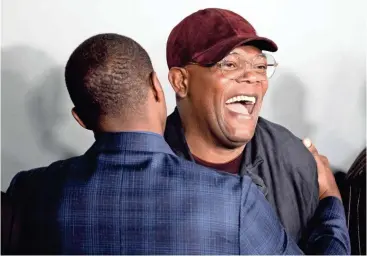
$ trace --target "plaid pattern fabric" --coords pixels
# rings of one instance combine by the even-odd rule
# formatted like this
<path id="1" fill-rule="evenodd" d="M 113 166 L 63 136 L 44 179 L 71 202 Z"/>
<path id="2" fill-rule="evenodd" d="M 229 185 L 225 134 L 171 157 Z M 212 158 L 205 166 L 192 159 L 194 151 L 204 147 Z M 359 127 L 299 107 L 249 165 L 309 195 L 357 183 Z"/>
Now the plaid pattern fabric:
<path id="1" fill-rule="evenodd" d="M 286 234 L 275 213 L 262 194 L 247 176 L 241 177 L 204 168 L 176 157 L 161 136 L 148 133 L 112 133 L 98 135 L 95 144 L 82 156 L 63 161 L 55 162 L 48 167 L 19 173 L 13 180 L 7 192 L 14 199 L 23 204 L 25 218 L 19 253 L 34 254 L 244 254 L 250 253 L 273 254 L 301 254 L 299 248 Z"/>
<path id="2" fill-rule="evenodd" d="M 308 237 L 307 243 L 305 247 L 307 254 L 320 255 L 349 255 L 351 252 L 350 240 L 346 224 L 346 220 L 342 201 L 334 197 L 328 197 L 321 200 L 315 214 L 309 225 L 311 233 Z"/>

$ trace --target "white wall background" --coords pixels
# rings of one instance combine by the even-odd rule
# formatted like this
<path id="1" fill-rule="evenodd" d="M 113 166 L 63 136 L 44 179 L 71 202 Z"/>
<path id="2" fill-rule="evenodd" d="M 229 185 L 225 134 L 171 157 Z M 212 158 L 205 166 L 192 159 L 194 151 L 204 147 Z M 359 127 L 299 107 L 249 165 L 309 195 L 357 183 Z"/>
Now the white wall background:
<path id="1" fill-rule="evenodd" d="M 76 46 L 91 35 L 106 32 L 116 32 L 133 38 L 143 45 L 151 56 L 155 67 L 165 89 L 169 111 L 173 110 L 175 103 L 173 91 L 168 83 L 165 56 L 165 45 L 169 32 L 182 18 L 199 9 L 209 7 L 218 7 L 230 9 L 242 15 L 252 23 L 260 34 L 272 38 L 280 47 L 275 56 L 281 66 L 271 81 L 262 114 L 266 118 L 285 126 L 300 137 L 309 136 L 323 154 L 327 155 L 333 167 L 338 170 L 346 171 L 362 148 L 366 145 L 366 33 L 365 12 L 367 5 L 363 0 L 270 1 L 228 1 L 169 1 L 77 0 L 2 0 L 1 120 L 1 165 L 2 191 L 7 188 L 11 179 L 18 171 L 48 164 L 53 161 L 82 153 L 93 143 L 93 135 L 76 125 L 70 114 L 71 105 L 63 80 L 63 68 L 69 56 Z"/>

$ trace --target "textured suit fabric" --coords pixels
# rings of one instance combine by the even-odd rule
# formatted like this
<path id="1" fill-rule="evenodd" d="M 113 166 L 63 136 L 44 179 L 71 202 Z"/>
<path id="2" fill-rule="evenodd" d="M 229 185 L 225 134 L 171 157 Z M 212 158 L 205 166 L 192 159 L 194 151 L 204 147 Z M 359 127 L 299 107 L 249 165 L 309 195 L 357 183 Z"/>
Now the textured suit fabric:
<path id="1" fill-rule="evenodd" d="M 250 178 L 210 170 L 175 156 L 164 140 L 162 136 L 150 133 L 105 133 L 97 136 L 94 144 L 84 155 L 55 163 L 47 167 L 19 173 L 14 178 L 7 192 L 11 198 L 24 205 L 24 222 L 20 253 L 35 254 L 256 254 L 297 254 L 302 253 L 294 242 L 285 232 L 270 204 Z"/>
<path id="2" fill-rule="evenodd" d="M 21 209 L 18 208 L 16 204 L 13 203 L 10 199 L 8 195 L 1 191 L 1 254 L 4 255 L 15 254 L 19 247 L 18 240 L 20 235 L 21 221 Z"/>

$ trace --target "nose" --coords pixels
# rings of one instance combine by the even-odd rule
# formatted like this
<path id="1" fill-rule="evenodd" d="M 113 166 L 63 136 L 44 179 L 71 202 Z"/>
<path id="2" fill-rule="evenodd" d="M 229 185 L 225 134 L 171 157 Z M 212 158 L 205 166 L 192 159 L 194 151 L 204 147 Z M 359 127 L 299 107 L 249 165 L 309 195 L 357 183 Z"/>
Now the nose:
<path id="1" fill-rule="evenodd" d="M 245 70 L 242 76 L 240 76 L 237 80 L 237 82 L 244 82 L 250 84 L 257 84 L 267 80 L 267 77 L 252 70 Z"/>

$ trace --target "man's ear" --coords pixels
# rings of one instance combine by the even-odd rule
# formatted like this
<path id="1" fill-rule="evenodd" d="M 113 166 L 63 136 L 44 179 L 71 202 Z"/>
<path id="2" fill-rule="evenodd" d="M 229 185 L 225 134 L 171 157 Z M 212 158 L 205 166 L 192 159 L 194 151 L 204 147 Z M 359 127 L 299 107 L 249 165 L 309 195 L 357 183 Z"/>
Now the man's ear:
<path id="1" fill-rule="evenodd" d="M 188 74 L 187 70 L 183 68 L 174 67 L 169 70 L 168 78 L 170 83 L 176 94 L 179 98 L 184 98 L 187 96 L 188 92 Z"/>
<path id="2" fill-rule="evenodd" d="M 78 123 L 81 126 L 86 129 L 90 130 L 82 120 L 79 116 L 75 107 L 71 109 L 73 110 L 71 111 L 74 118 Z"/>
<path id="3" fill-rule="evenodd" d="M 150 76 L 151 83 L 153 91 L 154 96 L 157 102 L 163 102 L 165 101 L 164 97 L 164 93 L 162 87 L 158 78 L 156 72 L 153 71 Z"/>

